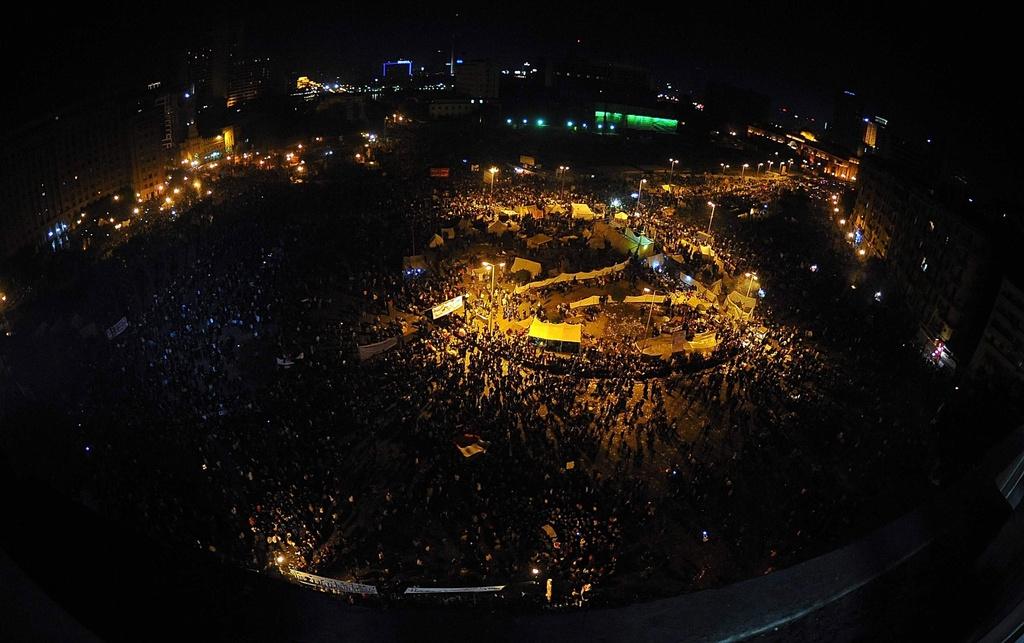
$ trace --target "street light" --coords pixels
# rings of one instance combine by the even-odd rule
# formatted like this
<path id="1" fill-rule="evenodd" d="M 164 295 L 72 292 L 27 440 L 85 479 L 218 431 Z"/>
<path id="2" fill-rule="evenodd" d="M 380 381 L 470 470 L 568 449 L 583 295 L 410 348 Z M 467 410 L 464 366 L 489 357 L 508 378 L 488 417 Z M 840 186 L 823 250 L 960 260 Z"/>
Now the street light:
<path id="1" fill-rule="evenodd" d="M 765 164 L 763 163 L 758 163 L 757 165 L 756 174 L 759 174 L 760 172 L 761 167 Z"/>
<path id="2" fill-rule="evenodd" d="M 771 161 L 767 162 L 767 171 L 769 172 L 771 171 L 771 167 L 774 163 L 774 161 Z"/>
<path id="3" fill-rule="evenodd" d="M 496 273 L 494 265 L 488 262 L 482 262 L 482 265 L 490 271 L 491 275 L 490 298 L 488 320 L 488 334 L 491 334 L 493 326 L 494 304 L 495 272 Z M 503 269 L 506 263 L 502 262 L 497 265 Z"/>
<path id="4" fill-rule="evenodd" d="M 745 169 L 749 167 L 749 164 L 744 163 L 741 167 L 741 177 L 743 177 L 745 170 Z"/>
<path id="5" fill-rule="evenodd" d="M 640 206 L 642 197 L 642 185 L 648 181 L 644 178 L 639 180 L 639 185 L 637 195 L 637 201 L 636 208 L 638 214 Z"/>
<path id="6" fill-rule="evenodd" d="M 748 287 L 745 295 L 749 297 L 749 293 L 753 282 L 759 281 L 758 277 L 756 272 L 748 272 L 743 274 L 748 278 Z"/>
<path id="7" fill-rule="evenodd" d="M 674 169 L 676 165 L 679 161 L 678 159 L 669 158 L 670 168 L 670 179 L 669 183 L 671 186 L 674 176 Z"/>
<path id="8" fill-rule="evenodd" d="M 566 172 L 570 169 L 569 166 L 559 166 L 556 172 L 556 176 L 559 176 L 559 194 L 560 197 L 563 191 L 564 183 L 564 177 Z"/>
<path id="9" fill-rule="evenodd" d="M 656 291 L 652 293 L 651 289 L 645 287 L 643 290 L 645 294 L 651 294 L 649 313 L 647 321 L 645 326 L 645 330 L 643 339 L 646 339 L 649 331 L 649 328 L 653 313 L 654 300 L 656 295 Z"/>
<path id="10" fill-rule="evenodd" d="M 711 208 L 711 213 L 709 219 L 709 223 L 707 232 L 710 236 L 711 227 L 715 210 L 716 204 L 710 201 L 706 202 Z"/>
<path id="11" fill-rule="evenodd" d="M 490 178 L 489 204 L 493 201 L 493 191 L 496 175 L 499 171 L 497 167 L 492 167 L 488 169 L 490 174 L 491 180 Z"/>

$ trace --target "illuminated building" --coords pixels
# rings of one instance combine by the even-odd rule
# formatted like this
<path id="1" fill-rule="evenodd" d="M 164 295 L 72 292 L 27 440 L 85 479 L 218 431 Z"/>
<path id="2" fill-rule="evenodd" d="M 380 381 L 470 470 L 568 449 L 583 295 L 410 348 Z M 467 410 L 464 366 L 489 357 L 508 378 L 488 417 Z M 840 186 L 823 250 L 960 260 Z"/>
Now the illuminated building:
<path id="1" fill-rule="evenodd" d="M 226 98 L 226 106 L 230 108 L 257 98 L 267 90 L 272 78 L 271 61 L 270 57 L 244 55 L 233 58 L 231 62 Z"/>
<path id="2" fill-rule="evenodd" d="M 680 122 L 676 119 L 652 115 L 637 114 L 599 110 L 595 110 L 594 115 L 595 125 L 600 125 L 602 130 L 609 131 L 629 129 L 667 133 L 675 133 Z"/>
<path id="3" fill-rule="evenodd" d="M 382 79 L 386 81 L 397 82 L 406 82 L 412 77 L 412 63 L 408 60 L 397 60 L 393 61 L 384 62 L 382 66 Z"/>

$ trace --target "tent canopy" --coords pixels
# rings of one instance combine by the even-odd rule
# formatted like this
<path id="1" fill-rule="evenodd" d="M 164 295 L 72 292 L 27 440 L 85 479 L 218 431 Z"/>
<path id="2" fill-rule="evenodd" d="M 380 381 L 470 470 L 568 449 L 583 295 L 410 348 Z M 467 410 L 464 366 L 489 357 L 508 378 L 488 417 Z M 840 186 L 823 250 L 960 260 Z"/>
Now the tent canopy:
<path id="1" fill-rule="evenodd" d="M 488 226 L 487 230 L 489 233 L 501 235 L 508 231 L 509 228 L 510 227 L 499 221 L 495 221 Z"/>
<path id="2" fill-rule="evenodd" d="M 440 235 L 434 234 L 431 238 L 428 244 L 430 248 L 435 248 L 444 244 L 444 240 Z"/>
<path id="3" fill-rule="evenodd" d="M 513 274 L 521 270 L 528 271 L 531 277 L 535 277 L 541 272 L 542 268 L 541 264 L 538 262 L 518 257 L 515 257 L 509 272 Z"/>
<path id="4" fill-rule="evenodd" d="M 527 239 L 527 246 L 532 248 L 541 246 L 552 241 L 552 237 L 542 233 L 539 233 Z"/>
<path id="5" fill-rule="evenodd" d="M 571 215 L 573 219 L 593 220 L 596 216 L 596 215 L 587 204 L 579 203 L 571 203 Z"/>
<path id="6" fill-rule="evenodd" d="M 596 306 L 600 304 L 601 296 L 595 295 L 570 303 L 570 309 L 575 309 L 592 306 Z"/>

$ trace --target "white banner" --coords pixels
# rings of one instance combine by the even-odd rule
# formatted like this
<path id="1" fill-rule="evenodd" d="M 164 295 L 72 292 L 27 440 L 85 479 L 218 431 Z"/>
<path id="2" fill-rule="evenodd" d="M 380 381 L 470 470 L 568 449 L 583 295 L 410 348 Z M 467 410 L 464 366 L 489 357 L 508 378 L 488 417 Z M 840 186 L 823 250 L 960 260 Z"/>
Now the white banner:
<path id="1" fill-rule="evenodd" d="M 357 346 L 359 359 L 363 361 L 392 348 L 397 345 L 398 341 L 396 337 L 392 337 L 382 341 L 372 344 Z"/>
<path id="2" fill-rule="evenodd" d="M 288 569 L 291 576 L 301 583 L 325 591 L 336 593 L 353 593 L 378 595 L 377 588 L 372 585 L 348 582 L 338 580 L 319 576 L 298 571 L 293 569 Z"/>
<path id="3" fill-rule="evenodd" d="M 431 319 L 436 320 L 453 312 L 463 306 L 463 296 L 461 295 L 446 301 L 439 305 L 432 308 L 431 311 Z"/>
<path id="4" fill-rule="evenodd" d="M 497 592 L 504 589 L 506 585 L 495 585 L 497 586 L 463 587 L 431 588 L 427 587 L 409 587 L 405 589 L 404 594 L 432 594 L 455 593 L 480 593 Z"/>
<path id="5" fill-rule="evenodd" d="M 123 317 L 112 326 L 106 330 L 106 335 L 109 340 L 114 338 L 121 334 L 128 328 L 129 324 L 125 316 Z"/>

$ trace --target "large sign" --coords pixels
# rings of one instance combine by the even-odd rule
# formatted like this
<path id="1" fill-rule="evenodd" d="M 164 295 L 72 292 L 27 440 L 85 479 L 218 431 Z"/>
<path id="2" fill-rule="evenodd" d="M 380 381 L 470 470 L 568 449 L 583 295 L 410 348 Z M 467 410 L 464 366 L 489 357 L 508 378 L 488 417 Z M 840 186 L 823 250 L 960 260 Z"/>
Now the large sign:
<path id="1" fill-rule="evenodd" d="M 463 301 L 464 297 L 461 295 L 446 301 L 439 305 L 434 307 L 430 311 L 430 315 L 431 319 L 436 320 L 453 312 L 463 306 Z"/>
<path id="2" fill-rule="evenodd" d="M 317 588 L 323 591 L 334 593 L 351 593 L 377 595 L 378 593 L 376 586 L 366 584 L 347 582 L 306 573 L 292 569 L 289 572 L 291 576 L 301 584 Z"/>
<path id="3" fill-rule="evenodd" d="M 435 167 L 430 169 L 430 177 L 435 178 L 449 178 L 450 174 L 450 169 L 447 167 Z"/>

